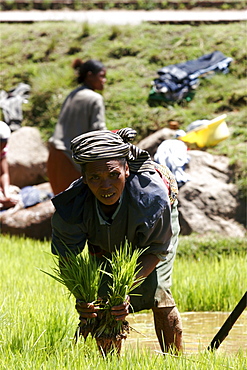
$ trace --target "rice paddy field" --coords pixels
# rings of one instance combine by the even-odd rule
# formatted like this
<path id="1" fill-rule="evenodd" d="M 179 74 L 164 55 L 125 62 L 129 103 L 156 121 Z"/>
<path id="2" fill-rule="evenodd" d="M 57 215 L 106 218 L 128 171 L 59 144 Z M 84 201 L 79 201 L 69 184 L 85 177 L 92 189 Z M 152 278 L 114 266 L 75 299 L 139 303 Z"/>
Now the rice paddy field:
<path id="1" fill-rule="evenodd" d="M 200 348 L 194 353 L 185 352 L 176 357 L 172 352 L 164 356 L 151 348 L 135 345 L 126 347 L 119 358 L 115 353 L 105 358 L 100 355 L 94 341 L 90 337 L 85 344 L 83 340 L 74 345 L 73 338 L 78 321 L 78 316 L 74 307 L 75 303 L 74 299 L 68 295 L 66 288 L 40 270 L 51 271 L 54 266 L 54 261 L 50 253 L 50 241 L 36 241 L 29 239 L 1 235 L 1 242 L 0 280 L 1 284 L 0 295 L 0 369 L 60 369 L 100 369 L 153 369 L 158 368 L 175 370 L 186 369 L 210 370 L 220 369 L 247 369 L 246 351 L 242 349 L 234 353 L 211 352 Z M 192 311 L 231 311 L 246 291 L 247 282 L 246 265 L 246 245 L 244 241 L 239 239 L 228 239 L 228 249 L 225 248 L 226 239 L 202 239 L 191 236 L 189 244 L 189 237 L 180 237 L 180 250 L 175 263 L 173 275 L 173 293 L 181 313 Z M 189 250 L 189 245 L 193 247 L 194 253 L 186 254 Z"/>

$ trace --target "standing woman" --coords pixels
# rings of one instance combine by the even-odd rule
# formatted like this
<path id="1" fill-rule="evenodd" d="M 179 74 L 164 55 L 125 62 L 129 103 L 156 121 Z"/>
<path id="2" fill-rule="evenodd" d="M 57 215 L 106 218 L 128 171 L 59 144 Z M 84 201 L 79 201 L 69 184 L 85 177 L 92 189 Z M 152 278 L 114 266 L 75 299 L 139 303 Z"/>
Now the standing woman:
<path id="1" fill-rule="evenodd" d="M 49 156 L 47 164 L 47 170 L 50 184 L 55 195 L 63 191 L 75 180 L 81 176 L 80 166 L 76 165 L 72 160 L 72 153 L 70 147 L 71 140 L 77 136 L 90 131 L 101 130 L 106 129 L 105 120 L 105 112 L 103 96 L 94 90 L 102 91 L 106 80 L 106 70 L 104 66 L 101 62 L 94 60 L 89 60 L 84 63 L 80 59 L 76 59 L 71 66 L 77 71 L 78 75 L 77 81 L 80 86 L 75 89 L 68 95 L 63 104 L 53 136 L 49 140 Z"/>

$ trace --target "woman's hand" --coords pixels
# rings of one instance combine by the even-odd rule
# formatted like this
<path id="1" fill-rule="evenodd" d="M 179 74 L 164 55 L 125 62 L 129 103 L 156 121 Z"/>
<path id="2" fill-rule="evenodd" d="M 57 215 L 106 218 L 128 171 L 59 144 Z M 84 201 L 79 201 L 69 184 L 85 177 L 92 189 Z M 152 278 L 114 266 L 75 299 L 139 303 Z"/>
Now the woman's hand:
<path id="1" fill-rule="evenodd" d="M 122 320 L 123 322 L 128 314 L 129 314 L 130 298 L 131 297 L 127 296 L 125 301 L 120 305 L 116 306 L 113 306 L 111 310 L 111 314 L 114 316 L 117 321 Z"/>
<path id="2" fill-rule="evenodd" d="M 86 323 L 87 319 L 97 317 L 97 312 L 101 309 L 98 307 L 94 306 L 94 304 L 92 303 L 87 303 L 79 301 L 77 301 L 75 307 L 80 316 L 80 320 L 82 323 Z"/>
<path id="3" fill-rule="evenodd" d="M 80 316 L 80 320 L 82 323 L 86 323 L 87 319 L 93 318 L 97 317 L 98 313 L 101 309 L 93 304 L 94 303 L 88 303 L 82 302 L 78 300 L 76 303 L 75 307 L 77 311 Z M 111 310 L 111 314 L 114 316 L 117 321 L 121 320 L 124 321 L 126 317 L 129 313 L 130 298 L 131 297 L 127 296 L 125 301 L 121 304 L 116 306 L 113 306 Z"/>
<path id="4" fill-rule="evenodd" d="M 155 268 L 159 261 L 159 259 L 156 255 L 152 254 L 148 254 L 146 255 L 142 255 L 140 256 L 138 261 L 139 261 L 141 269 L 140 270 L 136 276 L 136 278 L 141 278 L 149 276 Z"/>
<path id="5" fill-rule="evenodd" d="M 7 209 L 13 207 L 18 203 L 18 199 L 13 198 L 9 198 L 3 197 L 5 198 L 0 198 L 0 203 L 1 203 L 3 208 Z"/>

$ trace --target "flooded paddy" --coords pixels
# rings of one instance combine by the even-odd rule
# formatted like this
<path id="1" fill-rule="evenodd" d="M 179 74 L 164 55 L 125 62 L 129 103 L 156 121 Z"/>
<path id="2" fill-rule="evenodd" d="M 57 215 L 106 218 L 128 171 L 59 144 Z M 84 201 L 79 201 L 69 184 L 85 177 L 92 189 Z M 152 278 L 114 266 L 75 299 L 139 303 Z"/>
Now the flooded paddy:
<path id="1" fill-rule="evenodd" d="M 229 316 L 230 313 L 226 312 L 187 312 L 181 314 L 183 326 L 183 345 L 185 353 L 192 353 L 205 350 L 209 345 L 216 334 Z M 128 317 L 129 324 L 134 330 L 131 331 L 124 345 L 124 349 L 128 348 L 128 346 L 135 348 L 135 346 L 142 347 L 148 347 L 152 350 L 160 351 L 159 344 L 155 334 L 152 311 L 149 313 L 145 313 L 130 315 Z M 217 350 L 218 352 L 232 354 L 237 352 L 240 350 L 247 351 L 247 311 L 245 310 L 240 316 L 230 331 L 228 335 Z"/>

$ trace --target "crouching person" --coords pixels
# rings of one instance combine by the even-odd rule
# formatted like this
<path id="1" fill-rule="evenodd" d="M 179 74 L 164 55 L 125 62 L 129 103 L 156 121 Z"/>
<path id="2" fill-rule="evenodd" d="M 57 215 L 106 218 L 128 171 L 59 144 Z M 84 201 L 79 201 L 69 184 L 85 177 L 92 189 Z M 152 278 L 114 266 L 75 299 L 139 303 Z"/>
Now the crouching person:
<path id="1" fill-rule="evenodd" d="M 179 228 L 176 201 L 177 188 L 172 174 L 166 168 L 152 162 L 148 153 L 129 143 L 137 135 L 134 130 L 127 128 L 116 132 L 106 131 L 94 131 L 79 136 L 72 140 L 71 148 L 74 161 L 81 165 L 82 177 L 74 182 L 67 190 L 53 198 L 53 203 L 56 209 L 52 222 L 52 252 L 62 257 L 66 257 L 66 248 L 76 254 L 80 253 L 87 242 L 90 253 L 95 255 L 101 261 L 103 256 L 109 257 L 114 250 L 124 244 L 126 240 L 134 247 L 145 251 L 140 256 L 140 270 L 136 277 L 145 277 L 144 282 L 133 291 L 133 295 L 122 304 L 112 308 L 112 314 L 118 320 L 124 320 L 132 309 L 136 312 L 146 309 L 152 309 L 156 333 L 163 353 L 172 348 L 182 350 L 182 328 L 180 316 L 170 290 L 172 268 L 177 248 Z M 86 319 L 96 317 L 98 308 L 89 302 L 77 302 L 76 307 L 82 322 Z M 106 289 L 104 284 L 99 294 L 102 298 L 106 293 Z"/>

